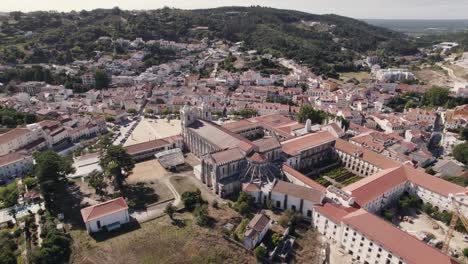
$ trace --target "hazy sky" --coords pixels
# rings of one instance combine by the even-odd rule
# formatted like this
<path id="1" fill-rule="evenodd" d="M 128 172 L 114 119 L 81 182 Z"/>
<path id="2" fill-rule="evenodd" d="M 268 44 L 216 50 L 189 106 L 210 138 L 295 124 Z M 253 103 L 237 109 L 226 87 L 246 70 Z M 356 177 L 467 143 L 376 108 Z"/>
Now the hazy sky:
<path id="1" fill-rule="evenodd" d="M 206 8 L 224 6 L 243 6 L 256 5 L 299 10 L 317 14 L 332 13 L 358 18 L 382 18 L 405 19 L 413 18 L 416 19 L 468 19 L 468 0 L 267 0 L 253 1 L 239 0 L 235 1 L 217 0 L 0 0 L 0 11 L 20 11 L 51 10 L 64 11 L 101 8 L 110 8 L 118 5 L 121 9 L 156 9 L 166 6 L 187 9 Z"/>

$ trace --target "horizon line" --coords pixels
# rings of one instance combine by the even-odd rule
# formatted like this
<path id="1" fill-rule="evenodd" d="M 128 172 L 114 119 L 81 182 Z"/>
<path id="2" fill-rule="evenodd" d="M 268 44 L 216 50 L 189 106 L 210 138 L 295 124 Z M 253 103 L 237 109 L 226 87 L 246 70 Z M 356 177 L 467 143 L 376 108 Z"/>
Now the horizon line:
<path id="1" fill-rule="evenodd" d="M 54 12 L 65 13 L 86 11 L 103 10 L 110 10 L 116 7 L 123 11 L 150 11 L 159 10 L 165 8 L 184 10 L 194 11 L 195 10 L 199 10 L 214 9 L 230 7 L 237 8 L 248 8 L 253 6 L 224 6 L 201 8 L 187 8 L 173 7 L 165 6 L 157 8 L 137 9 L 125 9 L 118 6 L 112 7 L 99 7 L 88 9 L 84 8 L 79 10 L 75 9 L 60 10 L 48 9 L 38 9 L 25 11 L 19 10 L 10 10 L 8 11 L 0 9 L 0 13 L 21 12 L 27 14 L 27 13 L 42 12 Z M 309 11 L 294 9 L 290 9 L 280 8 L 268 6 L 258 6 L 261 7 L 282 10 L 298 11 L 301 12 L 316 15 L 336 15 L 340 16 L 347 17 L 359 20 L 403 20 L 426 21 L 430 20 L 435 21 L 447 21 L 468 20 L 468 17 L 464 18 L 393 18 L 385 17 L 387 18 L 378 17 L 380 18 L 364 17 L 357 17 L 336 13 L 313 13 Z"/>

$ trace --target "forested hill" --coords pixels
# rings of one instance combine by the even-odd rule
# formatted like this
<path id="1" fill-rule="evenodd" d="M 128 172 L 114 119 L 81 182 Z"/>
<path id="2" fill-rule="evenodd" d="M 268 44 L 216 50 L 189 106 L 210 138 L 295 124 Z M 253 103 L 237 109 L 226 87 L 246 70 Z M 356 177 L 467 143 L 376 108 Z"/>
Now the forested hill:
<path id="1" fill-rule="evenodd" d="M 246 48 L 292 58 L 316 66 L 322 66 L 332 64 L 337 68 L 350 66 L 350 62 L 360 54 L 378 52 L 393 55 L 405 55 L 414 53 L 416 50 L 413 44 L 403 35 L 390 30 L 370 25 L 361 21 L 335 15 L 315 15 L 302 12 L 260 7 L 225 7 L 221 8 L 197 10 L 183 10 L 167 8 L 149 11 L 125 11 L 118 9 L 85 11 L 65 13 L 47 12 L 20 13 L 15 11 L 7 16 L 0 16 L 0 63 L 34 63 L 43 62 L 66 63 L 76 59 L 89 58 L 98 47 L 95 41 L 102 36 L 132 39 L 140 37 L 146 40 L 153 39 L 163 39 L 179 41 L 186 41 L 207 37 L 211 39 L 220 38 L 232 41 L 245 41 Z"/>

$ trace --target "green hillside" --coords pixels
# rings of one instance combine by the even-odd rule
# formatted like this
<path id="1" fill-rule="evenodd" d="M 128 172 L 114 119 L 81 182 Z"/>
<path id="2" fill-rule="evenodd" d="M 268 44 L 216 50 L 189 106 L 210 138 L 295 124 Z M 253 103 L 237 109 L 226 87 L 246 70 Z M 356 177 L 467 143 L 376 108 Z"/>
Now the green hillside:
<path id="1" fill-rule="evenodd" d="M 119 9 L 86 11 L 65 13 L 50 12 L 14 13 L 0 18 L 0 63 L 29 63 L 50 62 L 62 64 L 78 59 L 90 58 L 95 50 L 112 51 L 112 47 L 99 46 L 95 41 L 101 36 L 132 39 L 140 37 L 146 40 L 153 39 L 163 39 L 179 41 L 186 41 L 207 37 L 211 39 L 218 38 L 230 41 L 245 41 L 246 48 L 294 59 L 324 69 L 333 68 L 339 71 L 353 69 L 352 60 L 359 55 L 379 50 L 389 55 L 406 55 L 416 52 L 415 46 L 403 35 L 390 30 L 373 26 L 361 21 L 335 15 L 317 15 L 294 11 L 260 7 L 222 7 L 224 8 L 197 10 L 162 9 L 147 11 L 124 11 Z M 208 30 L 193 30 L 197 27 L 208 27 Z M 34 32 L 30 37 L 24 34 L 29 31 Z M 315 26 L 310 26 L 310 22 L 315 22 Z"/>

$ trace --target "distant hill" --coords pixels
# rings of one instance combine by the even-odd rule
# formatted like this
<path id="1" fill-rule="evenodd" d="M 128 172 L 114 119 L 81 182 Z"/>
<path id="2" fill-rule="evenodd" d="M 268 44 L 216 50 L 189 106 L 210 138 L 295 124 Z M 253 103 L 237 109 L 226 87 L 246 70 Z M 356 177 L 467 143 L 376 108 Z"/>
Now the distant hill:
<path id="1" fill-rule="evenodd" d="M 132 39 L 140 37 L 146 40 L 153 39 L 164 39 L 178 41 L 187 41 L 191 39 L 200 39 L 204 37 L 225 39 L 232 42 L 245 41 L 246 49 L 255 49 L 261 52 L 295 59 L 324 70 L 353 70 L 352 60 L 363 54 L 377 51 L 390 55 L 408 55 L 416 52 L 415 44 L 403 34 L 387 29 L 370 25 L 362 21 L 335 15 L 316 15 L 296 11 L 259 7 L 223 7 L 214 9 L 190 10 L 171 9 L 167 8 L 149 11 L 124 11 L 116 8 L 109 10 L 100 9 L 96 10 L 66 13 L 49 12 L 13 13 L 7 18 L 9 22 L 2 21 L 0 36 L 0 62 L 28 62 L 32 63 L 43 62 L 65 63 L 75 59 L 88 58 L 97 47 L 95 40 L 101 36 Z M 26 36 L 25 33 L 30 31 L 35 34 Z"/>

